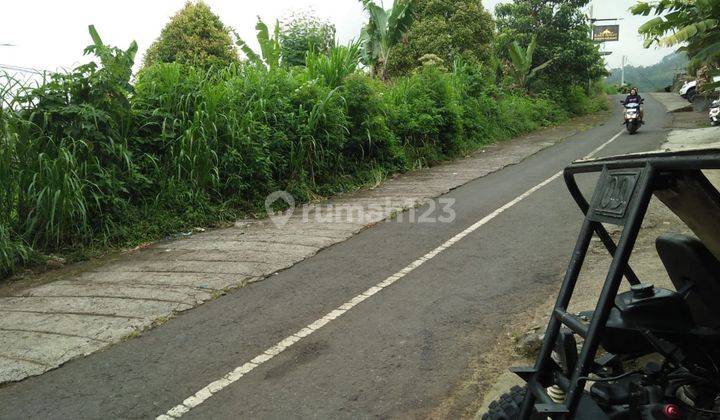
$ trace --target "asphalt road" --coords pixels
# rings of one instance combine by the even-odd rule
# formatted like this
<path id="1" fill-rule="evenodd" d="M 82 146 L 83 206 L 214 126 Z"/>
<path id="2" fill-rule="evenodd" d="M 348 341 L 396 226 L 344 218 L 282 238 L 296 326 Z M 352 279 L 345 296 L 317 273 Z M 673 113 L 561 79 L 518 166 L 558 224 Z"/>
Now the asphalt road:
<path id="1" fill-rule="evenodd" d="M 556 179 L 442 252 L 404 277 L 238 380 L 186 414 L 183 418 L 313 418 L 426 417 L 451 396 L 454 388 L 468 375 L 468 366 L 495 342 L 504 321 L 520 308 L 535 306 L 556 291 L 582 219 L 560 179 Z M 590 129 L 508 168 L 466 184 L 443 197 L 455 199 L 456 219 L 451 223 L 384 222 L 260 283 L 256 283 L 183 314 L 133 340 L 70 363 L 54 371 L 0 389 L 0 418 L 155 418 L 206 386 L 404 267 L 605 142 L 621 130 L 619 108 L 606 124 Z M 623 134 L 601 151 L 600 156 L 656 149 L 665 138 L 668 117 L 659 102 L 646 98 L 646 124 L 635 137 Z"/>

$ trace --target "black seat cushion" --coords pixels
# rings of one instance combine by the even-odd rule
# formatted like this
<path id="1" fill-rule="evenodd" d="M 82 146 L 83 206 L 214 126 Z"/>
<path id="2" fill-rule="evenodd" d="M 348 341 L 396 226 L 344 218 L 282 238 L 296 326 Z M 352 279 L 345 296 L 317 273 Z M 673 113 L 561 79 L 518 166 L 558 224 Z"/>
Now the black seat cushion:
<path id="1" fill-rule="evenodd" d="M 664 234 L 656 239 L 656 249 L 677 291 L 682 293 L 689 305 L 693 318 L 698 325 L 716 328 L 720 326 L 720 262 L 703 244 L 699 239 L 684 234 Z"/>

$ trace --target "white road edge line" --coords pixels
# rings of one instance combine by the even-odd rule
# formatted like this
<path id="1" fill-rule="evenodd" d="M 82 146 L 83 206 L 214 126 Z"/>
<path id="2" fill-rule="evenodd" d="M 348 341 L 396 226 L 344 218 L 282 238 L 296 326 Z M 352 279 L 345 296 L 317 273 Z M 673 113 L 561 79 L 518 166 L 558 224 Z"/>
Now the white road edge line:
<path id="1" fill-rule="evenodd" d="M 176 406 L 156 418 L 158 420 L 169 420 L 180 417 L 199 405 L 203 403 L 213 395 L 227 387 L 262 364 L 266 362 L 296 343 L 347 312 L 353 307 L 396 282 L 411 272 L 481 227 L 508 209 L 515 205 L 562 175 L 561 170 L 481 219 L 434 249 L 376 285 L 371 287 L 322 317 L 293 334 L 285 338 L 250 361 L 236 368 L 217 380 L 209 384 Z M 603 149 L 624 132 L 620 132 L 588 154 L 583 158 L 589 158 Z"/>

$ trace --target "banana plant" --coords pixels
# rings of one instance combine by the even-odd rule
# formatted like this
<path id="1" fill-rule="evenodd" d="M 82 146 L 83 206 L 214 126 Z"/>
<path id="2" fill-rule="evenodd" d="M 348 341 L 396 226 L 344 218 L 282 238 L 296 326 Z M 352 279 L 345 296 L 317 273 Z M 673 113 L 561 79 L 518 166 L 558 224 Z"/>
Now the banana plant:
<path id="1" fill-rule="evenodd" d="M 719 52 L 717 44 L 720 33 L 720 0 L 664 0 L 656 3 L 640 2 L 630 9 L 633 14 L 646 16 L 653 13 L 657 16 L 643 24 L 637 31 L 645 37 L 645 48 L 655 43 L 661 46 L 673 46 L 683 43 L 687 43 L 687 49 L 697 51 L 688 51 L 691 55 L 704 47 L 715 47 L 714 52 Z"/>
<path id="2" fill-rule="evenodd" d="M 519 87 L 525 89 L 530 81 L 536 76 L 538 72 L 550 65 L 555 60 L 553 58 L 537 66 L 533 67 L 532 66 L 534 52 L 537 44 L 535 34 L 532 38 L 525 50 L 515 41 L 510 45 L 508 51 L 511 65 L 510 70 Z"/>
<path id="3" fill-rule="evenodd" d="M 638 30 L 645 38 L 645 44 L 646 48 L 656 43 L 661 46 L 674 46 L 683 45 L 677 50 L 686 52 L 694 67 L 708 66 L 712 71 L 716 71 L 720 64 L 720 0 L 662 0 L 651 2 L 641 1 L 630 9 L 633 14 L 646 16 L 653 14 L 657 16 L 645 23 Z M 720 84 L 714 83 L 710 87 L 715 88 Z"/>
<path id="4" fill-rule="evenodd" d="M 280 31 L 279 21 L 276 21 L 272 37 L 267 26 L 258 15 L 258 23 L 256 24 L 257 36 L 257 40 L 260 46 L 260 53 L 255 52 L 235 31 L 236 44 L 243 52 L 250 62 L 263 65 L 269 69 L 273 69 L 279 67 L 281 63 L 281 48 L 279 39 Z"/>
<path id="5" fill-rule="evenodd" d="M 387 64 L 393 47 L 401 41 L 402 37 L 411 25 L 413 19 L 412 12 L 412 0 L 397 0 L 392 8 L 386 9 L 370 0 L 360 0 L 369 15 L 369 20 L 361 32 L 360 40 L 362 47 L 362 62 L 371 67 L 372 71 L 383 80 L 387 80 Z"/>
<path id="6" fill-rule="evenodd" d="M 127 50 L 121 50 L 117 48 L 106 45 L 102 40 L 97 30 L 94 25 L 88 25 L 88 31 L 93 42 L 93 43 L 85 49 L 84 54 L 96 54 L 100 59 L 103 66 L 108 67 L 119 61 L 122 66 L 127 67 L 128 77 L 129 77 L 138 49 L 138 44 L 133 40 Z"/>
<path id="7" fill-rule="evenodd" d="M 84 49 L 85 55 L 94 54 L 100 58 L 100 62 L 107 73 L 117 78 L 116 81 L 124 87 L 126 91 L 133 92 L 133 87 L 130 82 L 132 75 L 132 69 L 138 49 L 137 43 L 133 40 L 127 50 L 124 50 L 104 44 L 97 30 L 94 25 L 88 25 L 88 31 L 93 43 Z M 91 62 L 90 66 L 95 66 Z"/>

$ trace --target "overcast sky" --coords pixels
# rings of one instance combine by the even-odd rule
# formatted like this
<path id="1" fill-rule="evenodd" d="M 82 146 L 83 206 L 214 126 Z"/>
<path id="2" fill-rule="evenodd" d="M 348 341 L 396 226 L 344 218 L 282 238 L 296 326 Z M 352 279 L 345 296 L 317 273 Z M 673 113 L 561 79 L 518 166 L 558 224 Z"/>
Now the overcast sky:
<path id="1" fill-rule="evenodd" d="M 105 43 L 125 48 L 133 39 L 138 42 L 140 49 L 139 59 L 170 17 L 183 6 L 185 0 L 132 0 L 116 1 L 82 0 L 63 1 L 51 0 L 31 0 L 15 1 L 5 0 L 0 17 L 0 64 L 47 70 L 72 67 L 87 60 L 81 53 L 90 41 L 86 26 L 94 23 Z M 261 1 L 227 0 L 206 0 L 215 13 L 219 14 L 225 24 L 236 29 L 246 41 L 254 41 L 254 25 L 259 14 L 267 23 L 288 16 L 292 11 L 312 9 L 316 15 L 326 18 L 336 25 L 339 40 L 344 43 L 356 37 L 366 19 L 359 0 L 267 0 Z M 620 41 L 607 43 L 605 48 L 613 53 L 607 57 L 609 67 L 618 67 L 623 54 L 627 54 L 631 65 L 649 65 L 658 61 L 672 50 L 654 48 L 647 50 L 642 47 L 642 40 L 636 29 L 649 18 L 632 16 L 627 10 L 634 2 L 629 0 L 593 0 L 594 16 L 598 18 L 622 18 Z M 492 11 L 501 0 L 482 0 L 485 7 Z M 389 6 L 393 1 L 387 0 L 384 5 Z M 11 47 L 1 45 L 7 43 L 16 45 Z"/>

